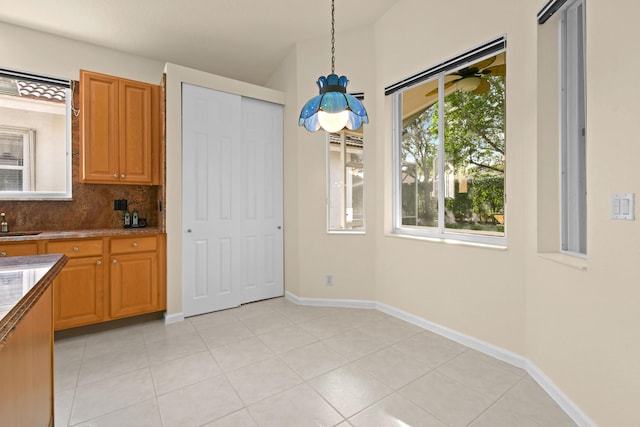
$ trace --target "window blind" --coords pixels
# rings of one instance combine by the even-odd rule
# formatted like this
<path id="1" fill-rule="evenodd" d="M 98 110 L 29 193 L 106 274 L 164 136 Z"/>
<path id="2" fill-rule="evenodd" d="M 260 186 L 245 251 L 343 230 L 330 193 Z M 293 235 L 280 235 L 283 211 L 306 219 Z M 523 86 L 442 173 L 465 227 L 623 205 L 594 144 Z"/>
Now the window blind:
<path id="1" fill-rule="evenodd" d="M 506 47 L 506 36 L 503 35 L 480 46 L 416 74 L 403 80 L 393 84 L 385 88 L 385 95 L 390 95 L 405 88 L 430 79 L 435 76 L 441 73 L 460 68 L 464 65 L 497 52 L 504 50 Z"/>
<path id="2" fill-rule="evenodd" d="M 4 77 L 10 79 L 31 81 L 33 82 L 51 85 L 55 85 L 66 88 L 71 88 L 71 81 L 67 79 L 24 72 L 4 68 L 0 68 L 0 77 Z"/>
<path id="3" fill-rule="evenodd" d="M 541 25 L 543 24 L 565 4 L 567 0 L 551 0 L 537 13 L 538 24 Z"/>

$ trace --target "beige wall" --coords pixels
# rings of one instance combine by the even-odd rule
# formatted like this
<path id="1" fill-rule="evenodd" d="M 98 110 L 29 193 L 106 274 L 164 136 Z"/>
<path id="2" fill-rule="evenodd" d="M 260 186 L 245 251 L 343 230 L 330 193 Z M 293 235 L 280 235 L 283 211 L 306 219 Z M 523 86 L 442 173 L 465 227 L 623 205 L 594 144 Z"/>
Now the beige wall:
<path id="1" fill-rule="evenodd" d="M 293 103 L 288 103 L 285 110 L 285 137 L 285 154 L 285 181 L 295 180 L 295 186 L 285 187 L 285 217 L 295 216 L 295 230 L 285 227 L 285 246 L 286 290 L 298 296 L 318 298 L 374 300 L 376 280 L 375 272 L 376 246 L 379 223 L 376 206 L 377 194 L 376 186 L 377 178 L 375 167 L 377 154 L 375 134 L 372 127 L 365 127 L 364 136 L 366 229 L 366 234 L 352 235 L 327 234 L 327 217 L 326 134 L 322 132 L 311 133 L 296 125 L 300 109 L 308 99 L 318 94 L 318 89 L 315 83 L 319 76 L 331 74 L 331 62 L 330 39 L 326 38 L 307 42 L 298 45 L 296 50 L 297 96 Z M 365 93 L 365 103 L 371 120 L 376 121 L 374 105 L 377 90 L 375 84 L 375 57 L 373 28 L 365 28 L 348 33 L 341 33 L 336 39 L 336 75 L 346 75 L 350 80 L 348 91 Z M 326 275 L 333 275 L 334 285 L 330 287 L 325 285 Z"/>
<path id="2" fill-rule="evenodd" d="M 300 285 L 299 250 L 299 239 L 300 217 L 298 213 L 298 197 L 299 187 L 298 178 L 300 171 L 305 169 L 297 161 L 298 156 L 303 147 L 298 142 L 297 136 L 299 131 L 297 127 L 290 124 L 297 122 L 299 111 L 296 110 L 298 105 L 297 94 L 297 49 L 292 49 L 267 83 L 267 86 L 279 89 L 286 94 L 286 100 L 284 108 L 283 120 L 285 124 L 283 131 L 284 139 L 284 192 L 284 259 L 285 265 L 284 280 L 286 290 L 296 295 L 300 295 L 301 289 Z"/>
<path id="3" fill-rule="evenodd" d="M 75 80 L 79 80 L 79 70 L 84 69 L 157 84 L 161 81 L 164 63 L 85 43 L 40 32 L 34 31 L 0 22 L 0 67 L 8 68 Z"/>
<path id="4" fill-rule="evenodd" d="M 535 43 L 535 8 L 518 2 L 496 1 L 470 3 L 465 5 L 465 13 L 451 15 L 448 3 L 427 4 L 419 1 L 401 1 L 376 26 L 378 81 L 385 86 L 405 78 L 503 34 L 507 36 L 507 167 L 506 184 L 508 221 L 506 230 L 508 241 L 507 250 L 455 245 L 396 237 L 386 233 L 378 238 L 378 258 L 385 261 L 379 263 L 377 272 L 378 300 L 437 323 L 519 354 L 525 351 L 524 328 L 525 293 L 524 256 L 526 249 L 526 229 L 531 220 L 527 207 L 531 205 L 528 176 L 533 172 L 535 121 L 535 105 L 532 101 L 535 92 L 535 57 L 529 58 Z M 391 162 L 390 96 L 378 101 L 387 113 L 384 127 L 376 143 L 383 162 L 376 168 L 382 182 L 388 183 L 392 181 Z M 377 207 L 384 214 L 385 232 L 390 229 L 392 188 L 387 184 Z"/>
<path id="5" fill-rule="evenodd" d="M 629 70 L 637 69 L 639 60 L 632 54 L 640 33 L 633 21 L 640 9 L 632 0 L 607 1 L 587 0 L 588 150 L 588 260 L 582 260 L 558 254 L 558 148 L 555 115 L 557 108 L 554 44 L 538 64 L 538 27 L 535 14 L 547 1 L 519 2 L 504 0 L 465 3 L 463 12 L 452 13 L 450 3 L 402 0 L 369 30 L 337 35 L 337 67 L 352 79 L 352 90 L 364 90 L 371 123 L 365 127 L 367 182 L 367 236 L 329 236 L 325 230 L 325 137 L 297 129 L 294 119 L 284 124 L 296 141 L 286 140 L 286 146 L 295 147 L 294 164 L 285 162 L 286 174 L 296 177 L 298 187 L 285 195 L 289 198 L 285 215 L 296 215 L 299 233 L 287 237 L 285 245 L 296 245 L 295 262 L 287 255 L 287 273 L 297 268 L 295 284 L 287 274 L 286 289 L 301 297 L 375 300 L 522 356 L 543 377 L 599 426 L 637 426 L 636 404 L 640 401 L 640 339 L 640 296 L 639 275 L 640 234 L 639 223 L 609 220 L 609 199 L 611 192 L 640 192 L 636 165 L 640 150 L 636 135 L 639 93 L 632 85 L 615 83 L 629 81 Z M 503 250 L 410 239 L 391 235 L 391 103 L 383 94 L 384 87 L 503 34 L 507 36 L 507 226 L 508 246 Z M 297 110 L 314 94 L 313 80 L 327 69 L 321 41 L 298 44 L 295 63 L 297 67 Z M 333 273 L 337 283 L 331 289 L 323 285 L 324 275 Z M 366 38 L 374 36 L 374 51 Z M 538 93 L 538 81 L 546 83 Z"/>
<path id="6" fill-rule="evenodd" d="M 524 356 L 599 426 L 638 426 L 637 404 L 640 400 L 640 309 L 640 262 L 640 223 L 609 220 L 609 196 L 616 192 L 640 192 L 637 163 L 640 153 L 636 134 L 639 92 L 632 83 L 640 61 L 633 53 L 640 34 L 635 18 L 640 10 L 635 0 L 587 0 L 588 192 L 588 260 L 573 263 L 554 253 L 554 238 L 538 239 L 554 227 L 553 202 L 558 196 L 547 191 L 557 168 L 554 160 L 544 157 L 555 148 L 543 146 L 553 137 L 539 131 L 539 81 L 554 79 L 556 75 L 538 76 L 538 40 L 535 14 L 547 1 L 490 0 L 464 3 L 464 11 L 451 12 L 451 3 L 401 0 L 376 25 L 346 34 L 337 33 L 336 71 L 350 76 L 350 90 L 366 92 L 365 104 L 372 122 L 365 129 L 367 234 L 354 236 L 328 235 L 326 231 L 325 137 L 320 133 L 308 133 L 296 125 L 300 106 L 317 92 L 314 80 L 330 71 L 328 38 L 296 45 L 267 84 L 286 93 L 285 126 L 285 289 L 300 297 L 375 300 Z M 507 182 L 508 248 L 504 250 L 455 245 L 390 236 L 391 197 L 390 101 L 383 94 L 384 87 L 501 34 L 507 35 L 507 129 L 508 139 Z M 1 66 L 75 78 L 81 68 L 152 82 L 159 81 L 164 64 L 114 51 L 0 24 L 0 40 L 16 40 L 20 43 L 0 43 Z M 170 258 L 170 314 L 181 311 L 179 261 Z M 174 103 L 170 108 L 169 154 L 176 153 L 179 135 L 175 126 L 179 116 Z M 178 241 L 179 212 L 174 208 L 168 215 L 170 241 Z M 174 181 L 168 197 L 178 204 L 180 189 Z M 168 179 L 180 179 L 176 163 L 168 172 Z M 324 286 L 325 274 L 334 274 L 334 287 Z"/>
<path id="7" fill-rule="evenodd" d="M 610 194 L 615 193 L 640 193 L 637 163 L 640 147 L 636 140 L 639 92 L 623 82 L 628 70 L 640 67 L 640 58 L 627 54 L 635 51 L 640 33 L 635 17 L 640 11 L 639 3 L 629 0 L 603 1 L 587 0 L 587 119 L 588 257 L 581 270 L 540 256 L 533 251 L 527 252 L 527 356 L 585 411 L 594 421 L 603 426 L 637 426 L 640 422 L 636 407 L 640 399 L 640 341 L 637 336 L 640 325 L 640 267 L 637 259 L 640 254 L 640 222 L 635 222 L 610 220 Z M 539 163 L 539 183 L 542 176 L 555 165 Z M 529 230 L 531 241 L 536 239 L 534 227 Z M 540 211 L 546 196 L 540 195 Z M 546 142 L 541 133 L 537 141 Z"/>

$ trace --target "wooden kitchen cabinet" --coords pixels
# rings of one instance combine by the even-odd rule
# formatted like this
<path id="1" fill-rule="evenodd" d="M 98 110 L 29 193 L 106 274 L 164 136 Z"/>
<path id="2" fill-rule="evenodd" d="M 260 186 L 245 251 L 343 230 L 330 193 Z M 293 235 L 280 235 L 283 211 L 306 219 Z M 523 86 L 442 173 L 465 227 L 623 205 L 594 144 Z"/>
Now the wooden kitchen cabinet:
<path id="1" fill-rule="evenodd" d="M 111 239 L 110 274 L 110 314 L 112 318 L 116 318 L 157 311 L 161 309 L 160 300 L 159 262 L 157 248 L 157 237 L 138 237 L 115 239 Z"/>
<path id="2" fill-rule="evenodd" d="M 51 325 L 51 302 L 52 292 L 50 286 L 42 295 L 33 307 L 29 310 L 15 327 L 1 347 L 0 356 L 0 375 L 2 379 L 2 387 L 0 387 L 0 425 L 7 426 L 51 426 L 53 422 L 53 331 Z"/>
<path id="3" fill-rule="evenodd" d="M 54 329 L 57 330 L 97 323 L 105 320 L 104 311 L 105 302 L 104 295 L 105 272 L 103 262 L 103 239 L 68 239 L 57 241 L 50 241 L 46 243 L 46 253 L 64 253 L 70 260 L 54 281 L 53 311 L 54 319 Z"/>
<path id="4" fill-rule="evenodd" d="M 81 70 L 80 82 L 81 86 L 81 142 L 80 146 L 81 162 L 81 181 L 89 183 L 151 185 L 160 185 L 160 155 L 161 147 L 160 90 L 159 86 L 92 72 Z"/>
<path id="5" fill-rule="evenodd" d="M 0 244 L 0 257 L 25 256 L 38 255 L 38 242 L 23 242 L 11 243 L 5 242 Z"/>
<path id="6" fill-rule="evenodd" d="M 52 240 L 43 243 L 47 254 L 59 253 L 67 255 L 69 261 L 54 281 L 53 307 L 54 329 L 59 330 L 88 325 L 121 318 L 161 311 L 166 308 L 166 238 L 163 233 L 157 234 L 141 234 L 135 236 Z"/>
<path id="7" fill-rule="evenodd" d="M 102 257 L 71 258 L 65 267 L 54 281 L 54 300 L 53 304 L 54 322 L 54 329 L 57 330 L 97 323 L 104 320 L 104 279 L 105 275 Z"/>
<path id="8" fill-rule="evenodd" d="M 0 426 L 44 426 L 54 426 L 54 381 L 52 309 L 52 282 L 67 262 L 67 258 L 60 255 L 53 256 L 41 255 L 42 256 L 10 257 L 0 259 L 2 306 L 0 313 L 0 419 Z"/>

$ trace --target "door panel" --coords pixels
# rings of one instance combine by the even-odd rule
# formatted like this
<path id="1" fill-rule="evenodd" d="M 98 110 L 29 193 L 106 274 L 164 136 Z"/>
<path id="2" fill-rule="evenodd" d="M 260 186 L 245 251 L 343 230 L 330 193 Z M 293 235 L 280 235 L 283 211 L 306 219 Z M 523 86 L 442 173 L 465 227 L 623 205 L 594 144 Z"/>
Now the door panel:
<path id="1" fill-rule="evenodd" d="M 282 106 L 195 86 L 183 84 L 183 285 L 183 313 L 188 316 L 234 307 L 244 303 L 283 295 L 283 221 Z"/>
<path id="2" fill-rule="evenodd" d="M 111 259 L 110 284 L 111 317 L 116 318 L 129 316 L 135 314 L 157 311 L 159 306 L 158 256 L 156 252 L 145 252 L 141 253 L 113 255 Z"/>
<path id="3" fill-rule="evenodd" d="M 242 234 L 244 243 L 242 256 L 243 278 L 241 291 L 243 303 L 280 296 L 284 294 L 283 277 L 283 208 L 282 187 L 283 183 L 282 120 L 282 106 L 249 98 L 242 98 L 242 144 L 243 158 L 241 178 L 242 182 Z"/>
<path id="4" fill-rule="evenodd" d="M 68 328 L 100 322 L 104 319 L 104 268 L 102 264 L 102 257 L 71 258 L 53 282 L 54 292 L 53 302 L 54 326 L 56 330 Z"/>
<path id="5" fill-rule="evenodd" d="M 82 91 L 81 98 L 82 102 L 81 109 L 84 125 L 82 129 L 81 159 L 83 163 L 81 170 L 85 181 L 96 181 L 105 182 L 118 181 L 118 123 L 119 105 L 118 78 L 116 77 L 87 72 L 83 70 L 81 75 Z"/>
<path id="6" fill-rule="evenodd" d="M 183 313 L 187 316 L 238 306 L 241 302 L 237 284 L 240 271 L 240 245 L 237 237 L 240 229 L 240 207 L 237 201 L 240 191 L 239 166 L 241 162 L 240 139 L 240 98 L 234 95 L 190 85 L 183 84 L 183 263 Z"/>
<path id="7" fill-rule="evenodd" d="M 152 138 L 151 134 L 152 106 L 152 85 L 129 80 L 121 79 L 119 86 L 120 109 L 119 116 L 119 135 L 120 139 L 119 162 L 120 168 L 119 172 L 121 180 L 139 183 L 152 183 Z"/>

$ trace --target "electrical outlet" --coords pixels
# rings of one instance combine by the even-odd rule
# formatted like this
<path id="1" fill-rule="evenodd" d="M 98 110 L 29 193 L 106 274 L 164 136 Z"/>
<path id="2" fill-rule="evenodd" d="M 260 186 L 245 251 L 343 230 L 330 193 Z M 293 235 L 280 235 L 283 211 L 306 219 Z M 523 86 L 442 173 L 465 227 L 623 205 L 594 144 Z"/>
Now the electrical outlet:
<path id="1" fill-rule="evenodd" d="M 125 199 L 115 199 L 114 202 L 114 210 L 126 211 L 127 209 L 127 200 Z"/>
<path id="2" fill-rule="evenodd" d="M 331 275 L 327 275 L 326 278 L 326 283 L 325 281 L 326 286 L 333 286 L 333 276 Z"/>

